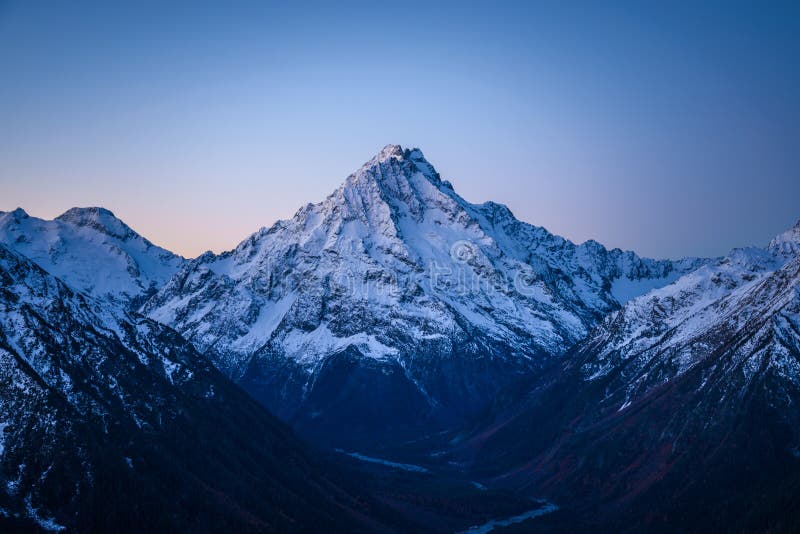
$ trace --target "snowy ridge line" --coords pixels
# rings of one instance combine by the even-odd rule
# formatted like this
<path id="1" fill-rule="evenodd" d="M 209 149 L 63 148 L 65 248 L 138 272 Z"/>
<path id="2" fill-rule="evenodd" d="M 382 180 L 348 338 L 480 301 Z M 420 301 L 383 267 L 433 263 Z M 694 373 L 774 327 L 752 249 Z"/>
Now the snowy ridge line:
<path id="1" fill-rule="evenodd" d="M 524 359 L 538 353 L 558 354 L 585 335 L 599 318 L 618 307 L 621 300 L 670 281 L 706 261 L 690 259 L 677 262 L 646 260 L 618 250 L 609 251 L 593 241 L 579 246 L 536 227 L 517 221 L 505 206 L 490 202 L 479 205 L 467 203 L 438 175 L 419 150 L 389 145 L 352 175 L 322 203 L 303 206 L 293 218 L 258 231 L 232 251 L 219 255 L 207 254 L 189 263 L 142 308 L 147 315 L 179 330 L 202 350 L 214 347 L 219 366 L 232 373 L 258 349 L 263 348 L 305 361 L 313 354 L 319 358 L 330 354 L 327 341 L 299 356 L 285 336 L 290 329 L 313 333 L 323 322 L 334 337 L 345 340 L 359 334 L 371 335 L 383 345 L 401 329 L 427 339 L 459 337 L 464 324 L 473 325 L 498 342 L 512 344 Z M 332 307 L 374 317 L 351 327 L 326 316 Z M 300 317 L 300 306 L 318 308 L 319 317 L 306 327 L 307 313 Z M 388 352 L 380 348 L 378 357 Z"/>
<path id="2" fill-rule="evenodd" d="M 103 208 L 73 208 L 53 220 L 45 220 L 30 216 L 19 208 L 11 212 L 0 214 L 0 242 L 31 259 L 47 271 L 77 290 L 127 308 L 138 307 L 142 301 L 164 285 L 185 262 L 183 258 L 155 245 L 135 232 L 111 212 Z"/>
<path id="3" fill-rule="evenodd" d="M 608 316 L 577 350 L 588 356 L 581 367 L 585 381 L 612 379 L 613 386 L 606 399 L 619 398 L 613 391 L 625 391 L 618 411 L 622 411 L 655 387 L 683 375 L 698 366 L 710 367 L 698 387 L 698 392 L 718 387 L 726 389 L 743 379 L 740 387 L 746 388 L 757 378 L 772 370 L 790 383 L 800 386 L 800 361 L 797 352 L 800 345 L 800 257 L 798 224 L 772 241 L 764 248 L 736 249 L 719 261 L 702 267 L 671 284 L 633 300 L 620 310 Z"/>

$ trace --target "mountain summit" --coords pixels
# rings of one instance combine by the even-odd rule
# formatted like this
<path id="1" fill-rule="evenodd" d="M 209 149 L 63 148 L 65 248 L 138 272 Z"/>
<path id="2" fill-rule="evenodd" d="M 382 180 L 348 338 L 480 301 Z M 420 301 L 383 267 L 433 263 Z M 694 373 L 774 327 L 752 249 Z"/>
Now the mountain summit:
<path id="1" fill-rule="evenodd" d="M 800 251 L 800 220 L 798 220 L 793 227 L 788 229 L 771 240 L 768 249 L 778 254 L 787 255 L 797 255 Z"/>
<path id="2" fill-rule="evenodd" d="M 350 176 L 324 202 L 303 206 L 292 218 L 256 232 L 231 251 L 218 255 L 208 253 L 186 264 L 142 309 L 148 316 L 178 330 L 265 405 L 300 428 L 336 434 L 343 424 L 376 438 L 376 428 L 399 433 L 422 424 L 464 418 L 482 410 L 500 387 L 538 368 L 579 340 L 607 313 L 618 308 L 624 300 L 670 281 L 701 264 L 700 260 L 658 261 L 643 259 L 630 252 L 608 250 L 593 241 L 579 245 L 517 220 L 507 207 L 490 202 L 477 205 L 463 200 L 439 175 L 419 150 L 389 145 Z"/>
<path id="3" fill-rule="evenodd" d="M 0 213 L 0 242 L 30 259 L 77 290 L 110 302 L 123 304 L 127 308 L 138 308 L 145 299 L 167 282 L 185 260 L 143 238 L 107 209 L 96 207 L 84 208 L 73 208 L 51 221 L 30 216 L 21 209 L 6 213 Z"/>
<path id="4" fill-rule="evenodd" d="M 122 240 L 135 239 L 137 234 L 126 224 L 116 217 L 111 211 L 101 207 L 92 207 L 82 208 L 74 207 L 57 217 L 55 220 L 67 222 L 79 227 L 85 227 L 92 228 L 98 231 Z"/>

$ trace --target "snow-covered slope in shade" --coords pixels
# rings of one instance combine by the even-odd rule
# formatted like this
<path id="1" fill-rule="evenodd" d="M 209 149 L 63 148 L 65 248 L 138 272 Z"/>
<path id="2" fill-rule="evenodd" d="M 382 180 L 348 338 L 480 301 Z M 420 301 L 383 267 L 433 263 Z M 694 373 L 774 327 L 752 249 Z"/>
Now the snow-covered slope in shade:
<path id="1" fill-rule="evenodd" d="M 527 372 L 566 350 L 589 331 L 603 315 L 620 307 L 619 298 L 629 298 L 657 284 L 666 283 L 702 264 L 703 260 L 659 261 L 643 259 L 630 252 L 608 250 L 593 240 L 578 246 L 541 228 L 518 221 L 506 207 L 495 203 L 470 204 L 456 194 L 449 182 L 443 181 L 419 150 L 389 145 L 352 175 L 323 202 L 302 207 L 293 218 L 256 232 L 232 251 L 220 255 L 206 254 L 186 265 L 142 308 L 150 317 L 176 328 L 227 372 L 258 389 L 272 389 L 284 398 L 266 402 L 279 413 L 287 397 L 302 403 L 320 384 L 318 379 L 330 357 L 347 352 L 349 358 L 374 360 L 371 364 L 405 377 L 429 406 L 462 402 L 466 392 L 471 400 L 488 397 L 504 382 L 487 369 L 501 361 L 506 373 Z M 289 377 L 282 383 L 271 381 L 278 368 Z M 353 376 L 353 370 L 339 374 Z"/>
<path id="2" fill-rule="evenodd" d="M 360 531 L 350 518 L 362 515 L 348 510 L 356 501 L 328 480 L 311 453 L 278 421 L 227 379 L 174 330 L 73 289 L 0 242 L 0 532 L 56 531 L 81 532 L 142 530 L 159 531 L 205 531 L 213 524 L 236 530 L 274 531 L 313 530 L 313 525 L 328 524 L 335 531 Z"/>
<path id="3" fill-rule="evenodd" d="M 496 481 L 585 510 L 587 524 L 604 531 L 621 531 L 636 525 L 652 530 L 689 531 L 727 528 L 744 531 L 793 531 L 798 523 L 798 486 L 800 479 L 800 259 L 798 255 L 799 224 L 764 248 L 736 249 L 727 257 L 694 271 L 671 284 L 630 301 L 623 309 L 609 316 L 589 335 L 556 364 L 498 403 L 484 420 L 471 428 L 466 439 L 448 440 L 457 452 L 451 462 L 476 462 L 477 472 L 497 475 Z"/>
<path id="4" fill-rule="evenodd" d="M 186 260 L 152 243 L 138 234 L 104 208 L 73 208 L 53 220 L 45 220 L 30 216 L 19 208 L 11 212 L 0 213 L 0 241 L 29 258 L 76 289 L 123 305 L 138 307 L 144 299 L 168 281 Z"/>
<path id="5" fill-rule="evenodd" d="M 611 373 L 620 374 L 619 387 L 624 387 L 626 404 L 654 387 L 678 376 L 714 355 L 720 344 L 738 336 L 748 336 L 736 349 L 736 369 L 748 379 L 768 365 L 778 366 L 786 376 L 800 384 L 800 364 L 797 360 L 800 290 L 797 253 L 800 249 L 800 221 L 794 227 L 772 240 L 767 248 L 734 249 L 726 258 L 702 267 L 671 284 L 633 300 L 622 309 L 606 318 L 579 349 L 590 357 L 582 367 L 587 379 L 593 380 Z"/>
<path id="6" fill-rule="evenodd" d="M 790 256 L 800 254 L 800 220 L 798 220 L 794 226 L 772 239 L 767 248 L 772 253 L 777 256 Z"/>

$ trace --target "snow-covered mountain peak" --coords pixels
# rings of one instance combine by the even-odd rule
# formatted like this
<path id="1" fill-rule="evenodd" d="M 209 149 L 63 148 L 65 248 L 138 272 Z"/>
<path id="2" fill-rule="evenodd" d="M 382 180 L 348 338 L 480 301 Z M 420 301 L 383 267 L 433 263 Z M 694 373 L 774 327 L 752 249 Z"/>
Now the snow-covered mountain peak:
<path id="1" fill-rule="evenodd" d="M 376 155 L 361 166 L 348 180 L 374 180 L 381 182 L 387 178 L 391 178 L 399 172 L 408 176 L 416 173 L 420 173 L 437 186 L 440 182 L 439 176 L 433 167 L 426 159 L 419 148 L 405 149 L 399 145 L 387 145 Z"/>
<path id="2" fill-rule="evenodd" d="M 390 158 L 400 158 L 404 157 L 405 153 L 404 149 L 399 145 L 390 144 L 385 146 L 375 158 L 378 161 L 384 161 Z"/>
<path id="3" fill-rule="evenodd" d="M 137 235 L 129 226 L 115 216 L 110 210 L 100 207 L 84 207 L 86 208 L 73 207 L 61 215 L 55 218 L 56 220 L 63 221 L 79 227 L 87 227 L 120 239 L 124 240 L 137 237 Z"/>
<path id="4" fill-rule="evenodd" d="M 97 206 L 91 206 L 86 208 L 71 208 L 55 218 L 62 220 L 71 222 L 74 224 L 83 224 L 107 221 L 119 221 L 111 210 Z"/>
<path id="5" fill-rule="evenodd" d="M 440 220 L 469 219 L 463 209 L 467 204 L 441 181 L 438 174 L 419 149 L 408 150 L 396 145 L 389 145 L 346 178 L 342 184 L 327 198 L 319 204 L 309 204 L 300 209 L 290 221 L 281 221 L 265 232 L 271 233 L 285 227 L 296 228 L 301 225 L 303 234 L 318 235 L 320 231 L 330 235 L 331 229 L 335 234 L 346 227 L 348 232 L 360 227 L 357 232 L 370 234 L 380 239 L 401 240 L 401 228 L 404 218 L 420 222 L 427 216 Z M 403 244 L 395 242 L 398 250 L 403 248 Z M 389 243 L 382 244 L 391 247 Z"/>
<path id="6" fill-rule="evenodd" d="M 57 218 L 58 219 L 71 220 L 77 222 L 83 220 L 88 220 L 97 221 L 103 218 L 118 220 L 112 211 L 102 207 L 94 206 L 90 207 L 74 207 L 69 209 Z"/>
<path id="7" fill-rule="evenodd" d="M 366 178 L 379 179 L 384 175 L 380 171 L 380 167 L 393 161 L 404 162 L 408 160 L 409 151 L 404 149 L 399 145 L 390 145 L 386 146 L 374 156 L 361 165 L 359 169 L 354 172 L 348 179 L 359 178 L 364 179 Z"/>
<path id="8" fill-rule="evenodd" d="M 773 253 L 777 254 L 791 256 L 800 254 L 800 219 L 795 224 L 795 225 L 772 239 L 768 247 Z"/>
<path id="9" fill-rule="evenodd" d="M 292 218 L 256 232 L 229 253 L 205 255 L 188 263 L 141 308 L 149 317 L 175 328 L 252 394 L 284 417 L 298 409 L 318 414 L 313 405 L 314 391 L 351 391 L 352 387 L 326 382 L 334 376 L 349 380 L 354 371 L 338 367 L 353 362 L 364 369 L 357 388 L 392 378 L 386 402 L 406 415 L 429 409 L 452 415 L 482 408 L 500 386 L 560 355 L 606 315 L 627 299 L 670 282 L 702 264 L 704 260 L 655 261 L 593 243 L 578 246 L 541 228 L 517 220 L 507 207 L 493 202 L 473 204 L 463 199 L 441 178 L 419 149 L 407 150 L 392 144 L 345 179 L 344 183 L 322 202 L 303 206 Z M 370 402 L 352 399 L 357 408 L 329 407 L 329 413 L 350 416 Z M 422 408 L 408 399 L 419 399 Z"/>
<path id="10" fill-rule="evenodd" d="M 0 225 L 3 221 L 12 219 L 18 221 L 29 217 L 26 211 L 20 207 L 17 208 L 9 212 L 0 212 Z"/>
<path id="11" fill-rule="evenodd" d="M 135 305 L 167 281 L 185 260 L 166 250 L 156 246 L 138 234 L 107 210 L 100 208 L 73 208 L 52 221 L 29 216 L 20 209 L 0 216 L 0 241 L 33 261 L 77 290 L 105 299 L 125 304 Z"/>

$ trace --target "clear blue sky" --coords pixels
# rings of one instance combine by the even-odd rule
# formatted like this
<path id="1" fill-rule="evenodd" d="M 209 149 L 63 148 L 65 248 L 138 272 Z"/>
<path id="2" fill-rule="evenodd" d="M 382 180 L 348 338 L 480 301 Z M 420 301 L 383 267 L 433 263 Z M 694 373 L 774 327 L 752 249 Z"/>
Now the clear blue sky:
<path id="1" fill-rule="evenodd" d="M 589 238 L 656 257 L 721 254 L 737 245 L 762 244 L 800 216 L 800 2 L 662 2 L 390 3 L 146 2 L 0 2 L 0 211 L 22 206 L 31 214 L 49 218 L 73 206 L 104 205 L 153 241 L 191 257 L 206 249 L 227 250 L 260 227 L 290 216 L 302 204 L 323 199 L 352 171 L 387 143 L 418 146 L 466 200 L 507 203 L 518 217 L 579 242 Z"/>

